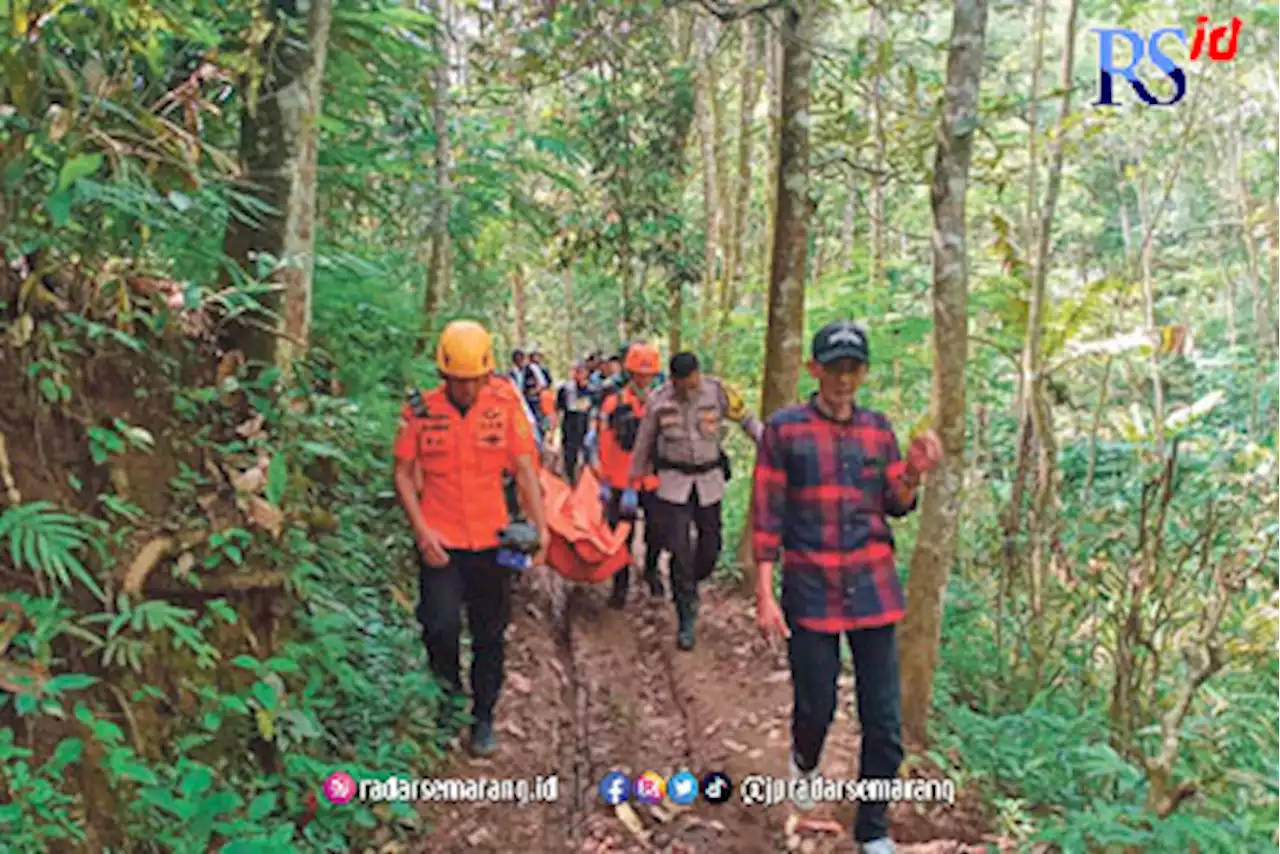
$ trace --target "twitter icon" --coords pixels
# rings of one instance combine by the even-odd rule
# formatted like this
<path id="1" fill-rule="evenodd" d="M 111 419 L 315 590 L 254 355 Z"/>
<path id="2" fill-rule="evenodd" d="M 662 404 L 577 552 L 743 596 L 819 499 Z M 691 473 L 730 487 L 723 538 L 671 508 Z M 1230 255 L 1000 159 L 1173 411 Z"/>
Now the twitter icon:
<path id="1" fill-rule="evenodd" d="M 673 803 L 679 805 L 690 805 L 697 799 L 699 786 L 697 778 L 687 771 L 678 771 L 667 780 L 667 797 Z"/>

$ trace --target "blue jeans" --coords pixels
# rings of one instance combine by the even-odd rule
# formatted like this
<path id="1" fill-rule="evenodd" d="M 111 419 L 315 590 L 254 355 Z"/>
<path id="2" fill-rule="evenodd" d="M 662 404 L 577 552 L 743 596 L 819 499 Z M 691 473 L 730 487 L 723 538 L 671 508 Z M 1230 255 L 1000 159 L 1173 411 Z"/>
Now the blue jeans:
<path id="1" fill-rule="evenodd" d="M 900 736 L 901 714 L 895 625 L 883 627 L 846 632 L 853 657 L 858 715 L 862 729 L 859 771 L 862 779 L 896 778 L 904 755 Z M 788 617 L 790 632 L 788 651 L 794 691 L 792 742 L 796 762 L 802 770 L 812 770 L 818 763 L 835 709 L 840 661 L 840 634 L 819 633 L 805 629 Z M 853 837 L 861 843 L 890 835 L 886 802 L 860 802 Z"/>

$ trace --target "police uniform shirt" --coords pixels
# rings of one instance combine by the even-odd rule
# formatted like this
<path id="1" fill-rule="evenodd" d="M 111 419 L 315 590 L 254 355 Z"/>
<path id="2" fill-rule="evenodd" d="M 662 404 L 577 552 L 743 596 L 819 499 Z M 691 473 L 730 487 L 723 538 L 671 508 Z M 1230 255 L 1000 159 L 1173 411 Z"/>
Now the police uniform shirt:
<path id="1" fill-rule="evenodd" d="M 636 443 L 632 467 L 632 477 L 640 477 L 657 474 L 658 482 L 657 496 L 665 502 L 687 504 L 696 485 L 699 504 L 705 507 L 722 501 L 725 490 L 725 477 L 720 465 L 722 426 L 728 410 L 728 401 L 719 379 L 704 375 L 699 386 L 682 399 L 670 381 L 653 393 Z M 762 426 L 752 414 L 743 417 L 742 425 L 754 438 L 759 436 Z M 658 466 L 659 459 L 686 466 L 706 467 L 705 471 L 690 473 Z"/>

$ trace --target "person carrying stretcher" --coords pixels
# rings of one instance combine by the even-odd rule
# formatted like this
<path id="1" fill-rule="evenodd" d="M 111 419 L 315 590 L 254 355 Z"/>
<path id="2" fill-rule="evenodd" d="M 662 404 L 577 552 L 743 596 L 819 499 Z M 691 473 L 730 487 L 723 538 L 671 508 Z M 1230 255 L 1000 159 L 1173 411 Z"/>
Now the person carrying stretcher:
<path id="1" fill-rule="evenodd" d="M 634 520 L 638 508 L 643 509 L 645 517 L 645 579 L 653 596 L 662 597 L 664 591 L 658 568 L 660 539 L 652 519 L 653 496 L 658 483 L 655 476 L 631 478 L 632 456 L 641 423 L 645 417 L 649 387 L 660 366 L 658 350 L 649 344 L 635 344 L 627 352 L 625 368 L 630 378 L 625 387 L 603 399 L 597 418 L 598 449 L 594 466 L 600 481 L 600 491 L 608 524 L 615 529 L 622 519 Z M 631 569 L 629 562 L 614 575 L 609 607 L 620 609 L 626 604 Z M 628 541 L 628 551 L 633 550 L 634 523 Z"/>

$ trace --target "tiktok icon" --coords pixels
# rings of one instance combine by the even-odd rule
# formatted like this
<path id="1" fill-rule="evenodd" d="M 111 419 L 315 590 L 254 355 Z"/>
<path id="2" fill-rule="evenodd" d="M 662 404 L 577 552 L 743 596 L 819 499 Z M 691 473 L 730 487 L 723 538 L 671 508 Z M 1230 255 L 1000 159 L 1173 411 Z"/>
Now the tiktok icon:
<path id="1" fill-rule="evenodd" d="M 701 782 L 702 793 L 705 800 L 712 804 L 723 804 L 729 801 L 733 792 L 733 785 L 730 779 L 724 772 L 712 771 L 705 775 Z"/>

